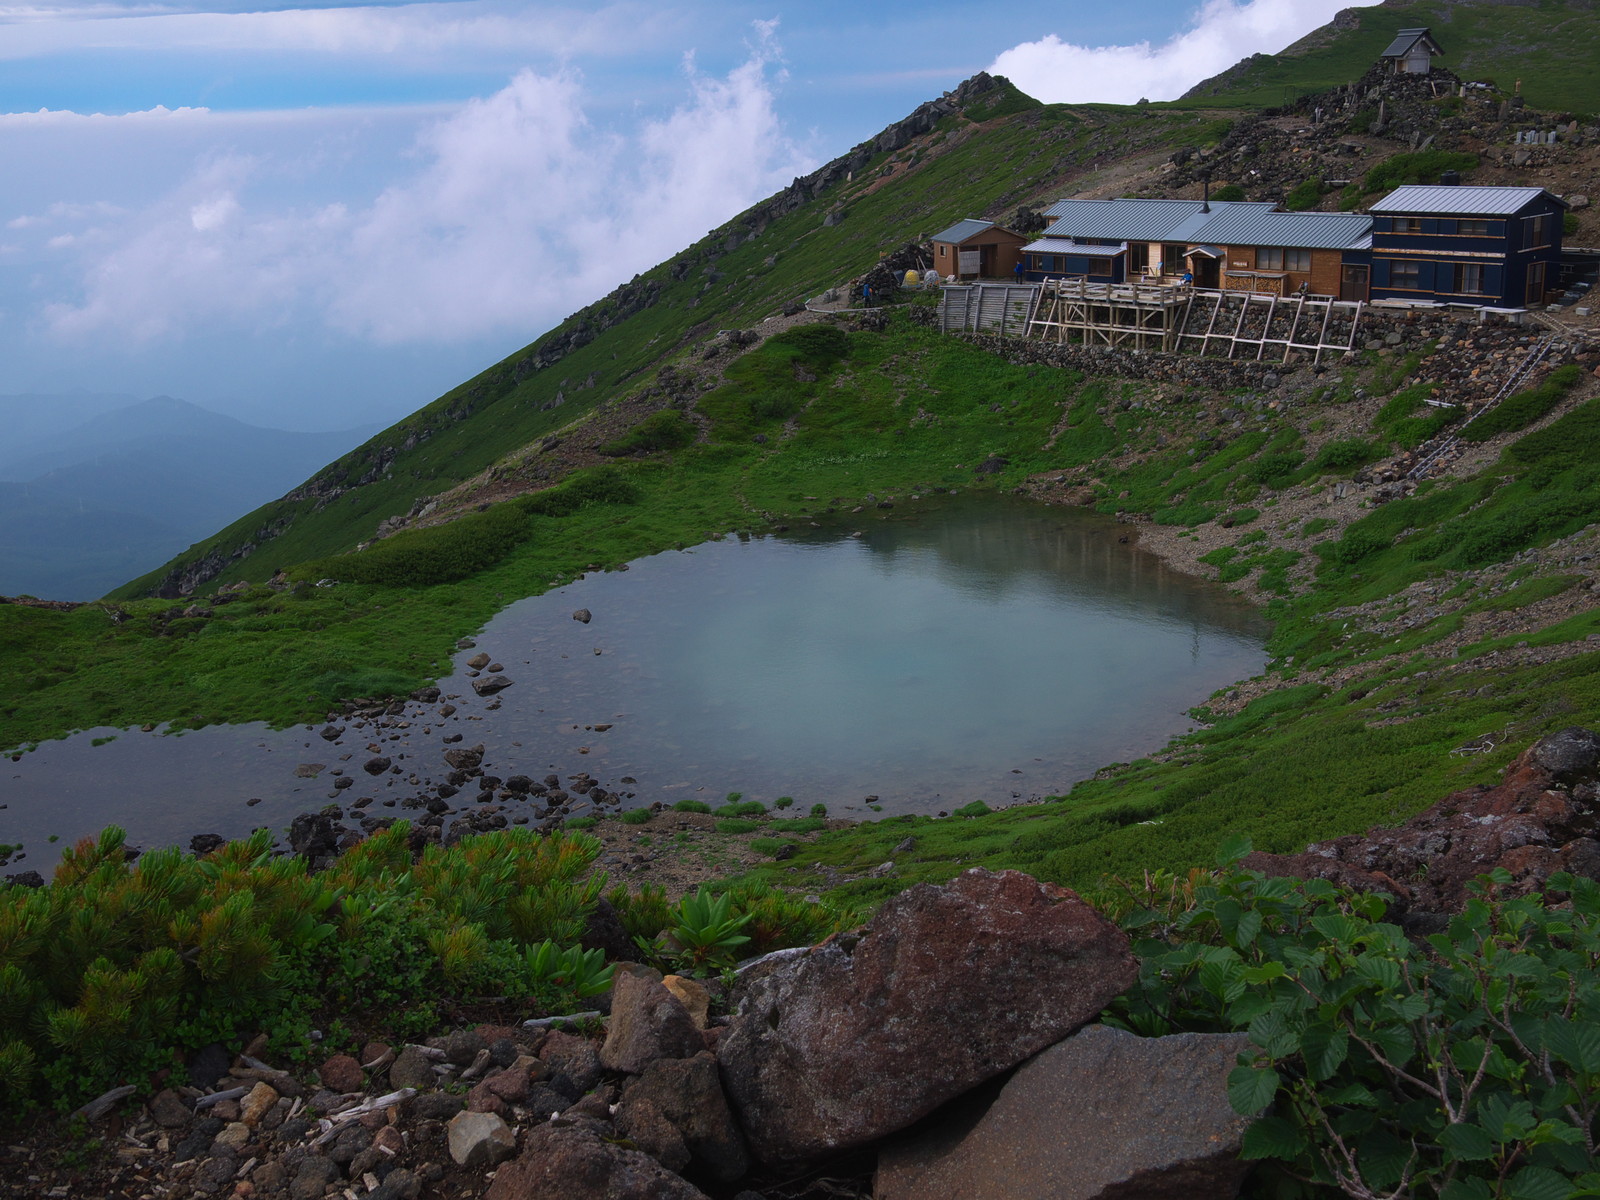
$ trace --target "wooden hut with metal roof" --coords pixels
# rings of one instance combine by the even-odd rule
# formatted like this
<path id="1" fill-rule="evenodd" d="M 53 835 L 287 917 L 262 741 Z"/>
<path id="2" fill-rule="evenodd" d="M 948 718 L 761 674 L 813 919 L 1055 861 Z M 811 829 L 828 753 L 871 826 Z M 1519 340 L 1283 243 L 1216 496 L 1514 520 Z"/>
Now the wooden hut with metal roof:
<path id="1" fill-rule="evenodd" d="M 1381 60 L 1391 65 L 1393 74 L 1405 74 L 1428 75 L 1431 70 L 1431 59 L 1444 53 L 1427 26 L 1400 30 L 1389 46 L 1380 56 Z"/>
<path id="2" fill-rule="evenodd" d="M 1439 185 L 1403 185 L 1372 206 L 1372 298 L 1515 308 L 1539 304 L 1558 279 L 1566 202 L 1541 187 Z"/>
<path id="3" fill-rule="evenodd" d="M 932 236 L 933 266 L 941 275 L 962 278 L 1012 278 L 1021 259 L 1021 250 L 1028 239 L 990 221 L 967 218 Z"/>

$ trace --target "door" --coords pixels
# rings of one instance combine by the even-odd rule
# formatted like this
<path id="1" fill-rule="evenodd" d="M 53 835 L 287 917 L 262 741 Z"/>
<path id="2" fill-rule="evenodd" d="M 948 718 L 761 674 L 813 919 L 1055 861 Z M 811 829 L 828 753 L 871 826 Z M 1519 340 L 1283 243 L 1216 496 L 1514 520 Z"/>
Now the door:
<path id="1" fill-rule="evenodd" d="M 1346 264 L 1342 265 L 1340 299 L 1344 301 L 1365 301 L 1369 299 L 1370 266 L 1363 264 Z"/>
<path id="2" fill-rule="evenodd" d="M 1194 285 L 1199 288 L 1214 290 L 1218 289 L 1220 284 L 1220 261 L 1203 255 L 1195 255 L 1191 260 L 1193 265 Z"/>

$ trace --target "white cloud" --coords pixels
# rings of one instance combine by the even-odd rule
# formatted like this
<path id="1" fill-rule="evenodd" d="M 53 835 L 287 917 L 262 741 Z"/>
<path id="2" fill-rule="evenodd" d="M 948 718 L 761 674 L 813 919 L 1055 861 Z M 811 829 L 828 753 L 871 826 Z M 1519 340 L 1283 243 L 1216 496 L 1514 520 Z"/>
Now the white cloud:
<path id="1" fill-rule="evenodd" d="M 307 7 L 267 11 L 173 11 L 155 6 L 131 9 L 97 4 L 82 12 L 60 7 L 0 10 L 0 23 L 7 31 L 0 43 L 0 59 L 33 57 L 87 49 L 257 53 L 274 51 L 428 59 L 474 53 L 609 54 L 650 45 L 670 16 L 637 0 L 621 0 L 603 7 L 535 5 L 522 0 L 467 0 L 457 3 L 417 3 L 392 6 Z"/>
<path id="2" fill-rule="evenodd" d="M 764 39 L 746 63 L 717 79 L 687 69 L 687 96 L 675 111 L 621 130 L 599 128 L 589 119 L 584 81 L 576 72 L 520 72 L 505 88 L 423 129 L 409 157 L 390 164 L 392 181 L 366 201 L 311 204 L 276 186 L 304 169 L 304 162 L 262 154 L 217 154 L 197 164 L 181 184 L 130 215 L 90 214 L 73 230 L 82 259 L 73 294 L 58 293 L 38 310 L 48 331 L 66 342 L 157 342 L 215 330 L 318 325 L 377 344 L 461 342 L 502 330 L 528 337 L 692 241 L 814 165 L 785 135 L 772 105 L 776 54 Z"/>
<path id="3" fill-rule="evenodd" d="M 1206 0 L 1188 29 L 1164 43 L 1095 47 L 1076 45 L 1051 34 L 1000 53 L 988 70 L 1006 76 L 1025 92 L 1045 102 L 1092 102 L 1131 103 L 1141 98 L 1159 100 L 1176 98 L 1190 87 L 1255 52 L 1276 53 L 1349 6 L 1362 7 L 1378 0 L 1248 0 Z"/>

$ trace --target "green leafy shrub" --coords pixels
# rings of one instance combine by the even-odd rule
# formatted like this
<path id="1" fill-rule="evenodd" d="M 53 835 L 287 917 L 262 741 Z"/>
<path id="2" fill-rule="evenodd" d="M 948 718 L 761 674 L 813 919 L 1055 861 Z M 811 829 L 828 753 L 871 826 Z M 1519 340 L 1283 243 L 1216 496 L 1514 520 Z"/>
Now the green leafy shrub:
<path id="1" fill-rule="evenodd" d="M 1289 211 L 1305 211 L 1315 208 L 1320 201 L 1323 191 L 1322 180 L 1314 178 L 1303 181 L 1288 193 L 1284 201 L 1285 208 Z"/>
<path id="2" fill-rule="evenodd" d="M 1560 403 L 1582 377 L 1582 369 L 1575 364 L 1567 364 L 1556 369 L 1537 386 L 1511 395 L 1490 411 L 1467 424 L 1459 434 L 1464 441 L 1481 442 L 1503 433 L 1519 430 L 1543 417 Z"/>
<path id="3" fill-rule="evenodd" d="M 696 427 L 677 410 L 665 409 L 648 416 L 624 435 L 600 447 L 599 454 L 613 457 L 678 449 L 693 444 L 697 434 Z"/>
<path id="4" fill-rule="evenodd" d="M 597 949 L 585 950 L 578 946 L 563 948 L 548 940 L 525 948 L 524 961 L 530 977 L 535 983 L 557 986 L 581 998 L 602 994 L 610 988 L 614 969 L 605 963 L 603 951 Z"/>
<path id="5" fill-rule="evenodd" d="M 1290 483 L 1304 462 L 1303 454 L 1292 451 L 1263 453 L 1252 462 L 1245 475 L 1248 480 L 1260 485 L 1277 489 Z"/>
<path id="6" fill-rule="evenodd" d="M 1358 438 L 1332 440 L 1322 447 L 1311 464 L 1314 470 L 1339 472 L 1352 470 L 1374 460 L 1381 455 L 1381 447 Z"/>
<path id="7" fill-rule="evenodd" d="M 716 832 L 727 835 L 738 835 L 756 832 L 762 828 L 762 823 L 752 820 L 736 818 L 718 819 L 715 824 Z"/>
<path id="8" fill-rule="evenodd" d="M 1235 183 L 1229 183 L 1217 188 L 1212 194 L 1212 199 L 1223 202 L 1237 202 L 1246 200 L 1245 190 L 1239 185 Z"/>
<path id="9" fill-rule="evenodd" d="M 1452 170 L 1462 172 L 1470 171 L 1478 166 L 1478 157 L 1468 153 L 1436 150 L 1397 154 L 1372 167 L 1363 178 L 1361 188 L 1364 193 L 1385 192 L 1406 184 L 1434 184 L 1443 172 Z"/>
<path id="10" fill-rule="evenodd" d="M 619 818 L 624 824 L 637 825 L 649 822 L 654 814 L 647 808 L 640 808 L 624 811 Z"/>
<path id="11" fill-rule="evenodd" d="M 769 345 L 793 347 L 805 358 L 821 364 L 831 364 L 847 356 L 850 348 L 848 336 L 840 329 L 833 325 L 824 323 L 811 323 L 796 326 L 769 339 Z"/>
<path id="12" fill-rule="evenodd" d="M 1141 982 L 1111 1009 L 1107 1020 L 1149 1037 L 1177 1030 L 1247 1030 L 1256 1050 L 1228 1079 L 1229 1100 L 1241 1115 L 1272 1109 L 1246 1132 L 1243 1153 L 1267 1171 L 1266 1186 L 1291 1195 L 1298 1179 L 1357 1196 L 1426 1196 L 1444 1199 L 1587 1196 L 1600 1182 L 1593 1132 L 1600 1102 L 1600 886 L 1591 880 L 1552 876 L 1553 897 L 1503 895 L 1509 873 L 1492 873 L 1445 932 L 1415 941 L 1384 919 L 1384 898 L 1343 891 L 1326 882 L 1274 879 L 1228 866 L 1221 873 L 1157 874 L 1106 897 L 1131 935 L 1141 962 Z M 1249 847 L 1243 841 L 1224 852 L 1229 865 Z"/>
<path id="13" fill-rule="evenodd" d="M 749 942 L 751 938 L 740 931 L 753 919 L 751 914 L 738 915 L 734 912 L 732 898 L 726 894 L 714 897 L 703 885 L 692 895 L 686 895 L 672 911 L 667 928 L 670 944 L 666 953 L 692 971 L 731 965 L 736 950 Z"/>
<path id="14" fill-rule="evenodd" d="M 712 809 L 708 803 L 696 800 L 681 800 L 672 805 L 675 812 L 711 813 Z"/>
<path id="15" fill-rule="evenodd" d="M 1590 400 L 1542 429 L 1523 437 L 1506 449 L 1505 457 L 1511 464 L 1536 465 L 1556 470 L 1593 462 L 1600 447 L 1600 400 Z"/>

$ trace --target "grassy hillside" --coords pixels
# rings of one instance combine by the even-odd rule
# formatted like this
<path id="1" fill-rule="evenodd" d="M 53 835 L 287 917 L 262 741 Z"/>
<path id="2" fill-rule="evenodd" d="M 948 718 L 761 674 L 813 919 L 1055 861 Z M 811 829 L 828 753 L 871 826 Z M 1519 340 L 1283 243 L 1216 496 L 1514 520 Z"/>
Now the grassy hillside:
<path id="1" fill-rule="evenodd" d="M 1380 5 L 1349 10 L 1349 28 L 1325 27 L 1278 55 L 1258 55 L 1195 87 L 1178 103 L 1185 107 L 1276 107 L 1303 95 L 1357 80 L 1375 62 L 1400 28 L 1429 27 L 1446 53 L 1434 61 L 1468 80 L 1492 81 L 1509 94 L 1519 78 L 1528 103 L 1541 108 L 1587 113 L 1600 111 L 1600 77 L 1593 68 L 1600 55 L 1600 13 L 1592 5 L 1546 0 L 1528 4 L 1450 0 L 1419 3 L 1388 0 Z"/>
<path id="2" fill-rule="evenodd" d="M 438 493 L 486 469 L 510 451 L 553 433 L 577 417 L 649 385 L 653 371 L 685 346 L 724 328 L 756 324 L 782 307 L 871 268 L 882 252 L 936 231 L 958 215 L 1002 216 L 1090 161 L 1142 148 L 1216 141 L 1226 125 L 1185 112 L 1039 106 L 1006 85 L 900 151 L 870 153 L 861 167 L 787 214 L 748 213 L 439 399 L 327 468 L 291 497 L 254 511 L 161 569 L 115 590 L 113 598 L 136 598 L 174 569 L 214 554 L 229 559 L 245 542 L 260 547 L 216 576 L 217 582 L 268 579 L 277 568 L 350 548 L 373 535 L 380 520 L 409 512 L 417 498 Z M 541 368 L 535 364 L 582 330 L 598 330 L 592 340 Z"/>

